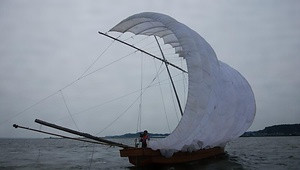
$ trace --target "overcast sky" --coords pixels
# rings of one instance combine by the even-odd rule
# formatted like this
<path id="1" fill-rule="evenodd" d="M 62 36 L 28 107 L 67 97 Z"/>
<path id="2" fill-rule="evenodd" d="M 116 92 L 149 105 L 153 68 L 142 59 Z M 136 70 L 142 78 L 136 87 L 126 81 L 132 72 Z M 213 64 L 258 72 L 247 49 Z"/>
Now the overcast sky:
<path id="1" fill-rule="evenodd" d="M 47 129 L 32 122 L 37 118 L 101 136 L 131 132 L 135 132 L 137 127 L 138 101 L 126 112 L 122 113 L 137 97 L 140 93 L 135 93 L 117 101 L 82 112 L 86 109 L 106 102 L 139 89 L 141 80 L 141 55 L 144 63 L 144 88 L 153 77 L 149 74 L 155 72 L 153 60 L 141 54 L 134 54 L 127 58 L 93 74 L 81 80 L 61 92 L 56 92 L 78 78 L 105 49 L 112 42 L 107 38 L 99 35 L 97 31 L 105 32 L 123 19 L 133 14 L 148 11 L 167 14 L 195 30 L 211 44 L 220 60 L 228 64 L 239 71 L 249 82 L 255 94 L 257 109 L 255 120 L 249 130 L 258 130 L 270 125 L 300 123 L 300 66 L 300 2 L 289 0 L 285 1 L 275 0 L 230 1 L 225 0 L 213 1 L 186 0 L 164 1 L 158 0 L 152 1 L 146 0 L 116 1 L 112 0 L 102 1 L 58 1 L 47 0 L 43 1 L 4 0 L 0 2 L 0 137 L 44 137 L 21 130 L 16 130 L 11 127 L 13 123 L 36 128 Z M 162 98 L 154 95 L 154 89 L 161 90 L 156 87 L 144 93 L 142 109 L 142 129 L 148 129 L 152 132 L 166 133 L 175 128 L 178 122 L 179 113 L 175 114 L 169 113 L 175 108 L 167 108 L 168 113 L 164 113 L 161 104 Z M 114 43 L 89 71 L 95 70 L 133 51 L 133 50 L 116 43 Z M 184 100 L 184 83 L 178 79 L 179 92 Z M 25 111 L 22 111 L 51 94 L 54 95 Z M 165 97 L 170 97 L 167 92 L 170 85 L 166 84 L 162 87 Z M 166 106 L 173 106 L 171 100 L 164 99 Z M 173 60 L 179 64 L 180 60 Z M 161 82 L 166 77 L 161 77 Z M 157 68 L 161 63 L 157 62 Z M 64 98 L 68 108 L 64 103 Z"/>

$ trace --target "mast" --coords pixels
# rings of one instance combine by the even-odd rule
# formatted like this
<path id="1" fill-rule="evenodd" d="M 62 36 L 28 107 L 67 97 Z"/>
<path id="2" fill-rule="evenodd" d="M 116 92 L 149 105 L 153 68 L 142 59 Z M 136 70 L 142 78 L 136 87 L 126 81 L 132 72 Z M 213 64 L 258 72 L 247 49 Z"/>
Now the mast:
<path id="1" fill-rule="evenodd" d="M 98 33 L 114 40 L 126 45 L 135 49 L 148 55 L 165 63 L 166 64 L 170 65 L 186 73 L 188 73 L 188 72 L 177 66 L 169 62 L 164 59 L 162 59 L 150 53 L 135 46 L 121 40 L 111 36 L 102 32 L 98 31 Z"/>
<path id="2" fill-rule="evenodd" d="M 180 110 L 181 116 L 183 116 L 183 113 L 179 98 L 174 84 L 171 74 L 168 67 L 167 61 L 165 57 L 160 45 L 158 41 L 156 36 L 154 36 L 159 48 L 164 61 L 165 61 L 167 62 L 164 62 L 168 73 L 169 77 L 171 81 L 172 86 L 177 100 L 178 106 Z"/>

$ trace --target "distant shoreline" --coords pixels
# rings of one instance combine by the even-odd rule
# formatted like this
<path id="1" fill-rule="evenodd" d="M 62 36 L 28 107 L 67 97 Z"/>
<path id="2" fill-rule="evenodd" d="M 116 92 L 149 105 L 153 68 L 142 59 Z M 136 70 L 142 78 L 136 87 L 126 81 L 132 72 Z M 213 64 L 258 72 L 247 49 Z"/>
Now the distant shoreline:
<path id="1" fill-rule="evenodd" d="M 267 127 L 262 130 L 256 131 L 245 132 L 242 136 L 243 137 L 260 137 L 277 136 L 300 136 L 300 124 L 284 124 L 280 125 L 276 125 Z"/>
<path id="2" fill-rule="evenodd" d="M 267 127 L 262 130 L 246 132 L 240 137 L 271 137 L 290 136 L 300 136 L 300 124 L 281 124 L 283 125 L 279 125 L 269 126 Z M 141 132 L 137 132 L 139 133 L 129 133 L 121 135 L 105 136 L 105 138 L 137 138 Z M 163 138 L 169 135 L 170 134 L 157 134 L 153 133 L 152 135 L 150 132 L 150 137 L 155 138 Z"/>

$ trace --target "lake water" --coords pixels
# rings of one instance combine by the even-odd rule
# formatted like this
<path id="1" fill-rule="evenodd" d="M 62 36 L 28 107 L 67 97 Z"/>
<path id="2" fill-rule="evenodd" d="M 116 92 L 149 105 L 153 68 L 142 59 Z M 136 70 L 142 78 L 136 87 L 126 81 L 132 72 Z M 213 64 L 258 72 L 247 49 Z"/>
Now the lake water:
<path id="1" fill-rule="evenodd" d="M 137 169 L 129 163 L 127 158 L 121 158 L 119 155 L 119 148 L 102 146 L 69 140 L 63 139 L 0 139 L 0 169 Z M 171 166 L 158 167 L 158 169 L 226 169 L 274 169 L 299 169 L 300 165 L 300 137 L 252 137 L 248 138 L 240 138 L 228 144 L 226 147 L 227 155 L 213 159 L 208 159 L 203 161 Z M 133 139 L 118 139 L 119 142 L 123 142 L 128 144 L 133 143 Z"/>

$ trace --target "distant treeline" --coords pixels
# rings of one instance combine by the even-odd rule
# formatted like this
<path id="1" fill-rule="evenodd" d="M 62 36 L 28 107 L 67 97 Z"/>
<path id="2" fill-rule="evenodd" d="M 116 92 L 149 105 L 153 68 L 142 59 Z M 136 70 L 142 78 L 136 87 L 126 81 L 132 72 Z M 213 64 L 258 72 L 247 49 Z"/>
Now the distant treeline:
<path id="1" fill-rule="evenodd" d="M 242 136 L 243 137 L 254 137 L 273 136 L 300 136 L 300 124 L 285 124 L 281 125 L 276 125 L 267 127 L 262 130 L 256 131 L 245 132 Z M 141 132 L 137 132 L 139 133 L 128 133 L 123 135 L 105 136 L 108 138 L 138 138 Z M 163 134 L 149 133 L 150 137 L 153 138 L 163 138 L 169 135 L 170 134 Z"/>
<path id="2" fill-rule="evenodd" d="M 285 124 L 281 125 L 276 125 L 267 127 L 262 130 L 249 132 L 245 132 L 242 136 L 243 137 L 255 137 L 272 136 L 300 136 L 300 124 Z"/>

